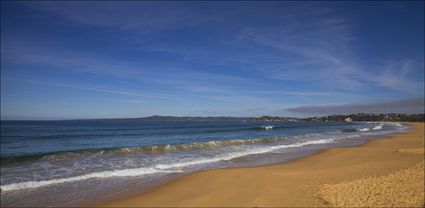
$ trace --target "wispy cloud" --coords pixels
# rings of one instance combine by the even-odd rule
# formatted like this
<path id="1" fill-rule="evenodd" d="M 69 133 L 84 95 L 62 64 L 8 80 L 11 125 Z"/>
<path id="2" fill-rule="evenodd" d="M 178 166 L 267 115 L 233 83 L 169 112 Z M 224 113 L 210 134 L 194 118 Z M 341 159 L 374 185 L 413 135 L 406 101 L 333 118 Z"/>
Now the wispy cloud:
<path id="1" fill-rule="evenodd" d="M 297 97 L 314 96 L 330 96 L 338 94 L 334 92 L 297 91 L 269 90 L 257 90 L 253 91 L 248 88 L 243 88 L 257 85 L 262 87 L 264 83 L 248 77 L 205 72 L 201 69 L 197 69 L 181 68 L 167 64 L 163 65 L 145 66 L 140 62 L 135 62 L 119 60 L 112 60 L 106 59 L 92 55 L 82 56 L 76 53 L 70 52 L 57 52 L 53 49 L 45 48 L 35 45 L 26 48 L 19 44 L 12 42 L 2 55 L 5 62 L 28 66 L 38 65 L 42 67 L 53 67 L 55 71 L 61 70 L 65 72 L 73 71 L 84 74 L 88 73 L 98 75 L 111 77 L 115 80 L 135 81 L 138 86 L 151 85 L 163 88 L 169 92 L 155 93 L 151 97 L 167 98 L 175 97 L 176 90 L 180 90 L 186 96 L 190 96 L 195 98 L 222 101 L 228 103 L 237 104 L 252 105 L 279 106 L 274 102 L 268 101 L 264 98 L 258 97 L 264 95 L 284 95 Z M 142 96 L 142 94 L 137 93 L 140 89 L 113 90 L 96 87 L 82 87 L 85 83 L 71 84 L 67 84 L 51 81 L 43 81 L 32 79 L 26 79 L 27 82 L 77 89 L 119 94 L 123 95 Z"/>
<path id="2" fill-rule="evenodd" d="M 288 112 L 314 115 L 333 114 L 361 113 L 424 113 L 424 98 L 416 98 L 414 99 L 407 99 L 388 102 L 372 103 L 368 103 L 360 104 L 362 103 L 352 104 L 339 105 L 327 106 L 304 106 L 288 108 L 285 110 Z"/>
<path id="3" fill-rule="evenodd" d="M 353 46 L 357 38 L 352 32 L 353 28 L 352 24 L 349 19 L 344 18 L 339 14 L 328 8 L 324 9 L 322 7 L 322 12 L 308 13 L 290 13 L 288 18 L 281 23 L 286 27 L 247 27 L 242 30 L 238 38 L 241 41 L 249 41 L 281 51 L 281 59 L 272 63 L 264 65 L 258 68 L 267 76 L 272 79 L 295 81 L 305 81 L 317 83 L 324 87 L 352 91 L 366 90 L 373 86 L 377 86 L 410 93 L 417 94 L 419 88 L 423 87 L 423 81 L 415 81 L 408 78 L 408 74 L 412 65 L 413 60 L 406 60 L 395 66 L 389 71 L 384 62 L 379 65 L 369 66 L 363 62 L 356 54 Z"/>
<path id="4" fill-rule="evenodd" d="M 401 48 L 401 44 L 389 43 L 390 47 L 368 44 L 371 40 L 364 36 L 363 32 L 379 36 L 368 24 L 357 21 L 359 16 L 344 4 L 329 2 L 246 2 L 242 8 L 238 2 L 165 2 L 109 1 L 105 2 L 83 1 L 47 1 L 27 2 L 6 3 L 11 8 L 1 14 L 9 24 L 2 24 L 7 30 L 2 30 L 1 59 L 1 79 L 10 87 L 26 86 L 30 83 L 100 93 L 95 95 L 101 98 L 110 97 L 112 101 L 142 103 L 146 112 L 148 106 L 157 111 L 183 113 L 191 112 L 215 115 L 226 114 L 238 115 L 277 114 L 286 106 L 299 106 L 303 103 L 326 104 L 337 104 L 354 101 L 391 100 L 389 98 L 424 97 L 423 58 L 410 57 L 413 52 L 420 51 L 420 47 L 410 50 L 391 53 L 396 55 L 387 57 L 386 48 Z M 402 40 L 400 33 L 392 34 L 392 40 Z M 374 15 L 365 15 L 379 23 Z M 13 10 L 26 12 L 23 16 Z M 76 91 L 75 96 L 86 94 Z M 379 58 L 369 55 L 376 52 Z M 78 31 L 68 35 L 67 31 Z M 9 78 L 22 79 L 13 81 Z M 359 5 L 355 2 L 349 4 Z"/>
<path id="5" fill-rule="evenodd" d="M 410 92 L 414 92 L 417 94 L 422 92 L 423 97 L 424 80 L 413 80 L 410 73 L 413 71 L 423 71 L 424 66 L 423 63 L 419 63 L 411 60 L 407 60 L 405 61 L 398 61 L 400 62 L 391 61 L 388 63 L 386 65 L 381 72 L 381 73 L 375 76 L 371 76 L 371 74 L 365 74 L 364 79 L 371 82 L 375 82 L 379 85 L 387 87 L 393 89 L 401 91 Z M 419 76 L 423 76 L 423 72 L 422 75 L 420 73 Z"/>
<path id="6" fill-rule="evenodd" d="M 49 81 L 45 81 L 30 79 L 21 78 L 7 77 L 2 77 L 2 79 L 9 80 L 20 81 L 43 85 L 53 86 L 58 87 L 74 89 L 88 91 L 104 93 L 119 95 L 130 96 L 149 98 L 159 98 L 164 99 L 168 97 L 166 96 L 161 96 L 149 94 L 145 94 L 137 92 L 135 92 L 127 90 L 120 90 L 110 89 L 99 87 L 87 86 L 83 86 L 79 84 L 69 84 L 57 83 Z"/>
<path id="7" fill-rule="evenodd" d="M 342 93 L 335 92 L 329 91 L 290 91 L 276 90 L 272 91 L 268 90 L 270 91 L 252 91 L 252 93 L 258 94 L 262 94 L 281 95 L 287 95 L 304 96 L 334 96 L 344 94 Z"/>
<path id="8" fill-rule="evenodd" d="M 192 69 L 185 67 L 181 67 L 172 63 L 149 63 L 133 61 L 128 61 L 120 59 L 109 59 L 86 53 L 84 57 L 77 53 L 68 51 L 64 52 L 50 48 L 32 44 L 26 47 L 17 41 L 10 40 L 6 46 L 2 46 L 2 62 L 26 66 L 54 67 L 55 71 L 86 73 L 112 77 L 119 79 L 136 80 L 148 84 L 166 86 L 170 86 L 192 92 L 217 92 L 221 89 L 236 83 L 248 82 L 252 83 L 255 81 L 242 76 L 237 76 L 206 72 L 200 68 Z"/>
<path id="9" fill-rule="evenodd" d="M 103 2 L 77 1 L 35 1 L 31 2 L 21 2 L 22 5 L 28 6 L 43 12 L 47 12 L 77 23 L 98 27 L 107 30 L 102 30 L 102 33 L 114 39 L 129 43 L 143 43 L 152 38 L 151 34 L 161 31 L 184 27 L 188 27 L 204 23 L 209 21 L 213 21 L 219 17 L 206 15 L 201 11 L 197 12 L 192 9 L 193 5 L 180 5 L 179 9 L 175 9 L 174 4 L 163 4 L 163 2 L 135 1 L 107 1 Z"/>
<path id="10" fill-rule="evenodd" d="M 215 55 L 211 53 L 221 53 L 223 48 L 218 49 L 187 46 L 179 44 L 152 46 L 142 46 L 147 50 L 159 52 L 169 52 L 182 55 L 183 61 L 192 60 L 213 62 L 219 64 L 227 64 L 236 63 L 243 65 L 245 60 L 247 70 L 253 70 L 260 71 L 262 76 L 269 79 L 288 81 L 313 82 L 324 88 L 359 92 L 366 91 L 375 86 L 406 92 L 416 95 L 418 91 L 423 85 L 423 81 L 416 81 L 409 78 L 407 68 L 412 67 L 412 60 L 398 61 L 400 64 L 391 70 L 386 70 L 385 62 L 374 66 L 369 66 L 357 56 L 353 46 L 358 37 L 353 33 L 354 25 L 351 20 L 331 7 L 313 3 L 304 3 L 299 5 L 291 5 L 277 16 L 276 22 L 270 21 L 264 24 L 256 24 L 248 21 L 237 25 L 229 34 L 223 33 L 224 38 L 220 44 L 228 44 L 238 48 L 242 45 L 255 45 L 264 48 L 273 48 L 279 52 L 275 53 L 268 52 L 267 56 L 259 58 L 264 62 L 253 64 L 248 60 L 259 56 L 257 51 L 249 52 L 256 46 L 234 53 L 224 52 L 223 55 Z M 119 39 L 138 39 L 142 42 L 150 38 L 149 33 L 168 31 L 175 29 L 183 29 L 214 22 L 215 31 L 228 31 L 223 26 L 225 22 L 233 20 L 235 13 L 231 13 L 231 9 L 224 9 L 219 12 L 206 9 L 215 3 L 193 4 L 189 3 L 180 5 L 178 10 L 170 5 L 153 2 L 105 2 L 101 4 L 90 2 L 28 2 L 23 4 L 39 10 L 50 13 L 81 24 L 92 25 L 111 30 L 110 35 L 115 36 Z M 48 62 L 52 64 L 67 64 L 67 60 L 54 58 L 46 60 L 46 57 L 33 55 L 22 56 L 22 58 Z M 110 68 L 121 67 L 122 76 L 126 75 L 125 63 L 109 63 L 99 67 L 105 74 Z M 178 80 L 169 80 L 150 76 L 146 81 L 179 85 Z M 94 60 L 78 60 L 73 63 L 80 63 L 79 70 L 86 70 L 92 62 L 101 63 Z M 140 70 L 131 70 L 131 77 L 145 78 L 146 74 L 140 74 Z M 256 4 L 251 2 L 247 9 Z M 310 10 L 306 5 L 315 6 Z M 164 68 L 170 68 L 175 62 Z M 226 8 L 233 8 L 230 3 Z M 90 67 L 92 72 L 96 68 Z M 195 12 L 194 7 L 198 8 Z"/>

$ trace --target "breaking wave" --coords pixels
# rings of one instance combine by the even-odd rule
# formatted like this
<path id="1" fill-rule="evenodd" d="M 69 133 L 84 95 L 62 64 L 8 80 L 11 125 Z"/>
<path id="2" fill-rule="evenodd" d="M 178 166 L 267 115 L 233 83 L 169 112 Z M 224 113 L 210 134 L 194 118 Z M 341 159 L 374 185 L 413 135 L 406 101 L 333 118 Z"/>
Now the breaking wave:
<path id="1" fill-rule="evenodd" d="M 30 181 L 15 183 L 10 184 L 1 186 L 1 191 L 9 191 L 27 189 L 32 188 L 36 188 L 50 185 L 63 183 L 83 180 L 87 179 L 98 178 L 123 177 L 127 177 L 144 175 L 158 173 L 162 172 L 165 173 L 180 172 L 178 171 L 174 171 L 160 170 L 152 168 L 135 168 L 133 169 L 128 169 L 108 171 L 95 172 L 77 176 L 71 177 L 54 179 L 37 181 Z"/>
<path id="2" fill-rule="evenodd" d="M 358 131 L 363 132 L 369 131 L 371 129 L 369 128 L 360 128 L 362 129 L 358 129 Z"/>
<path id="3" fill-rule="evenodd" d="M 266 153 L 269 152 L 284 148 L 289 148 L 298 147 L 315 144 L 322 144 L 334 142 L 334 139 L 321 139 L 303 142 L 294 144 L 280 145 L 268 147 L 262 147 L 244 150 L 238 152 L 226 153 L 208 158 L 197 159 L 193 160 L 169 164 L 158 164 L 151 167 L 144 167 L 127 169 L 96 172 L 70 177 L 36 181 L 28 181 L 9 184 L 0 186 L 1 191 L 10 191 L 26 189 L 35 188 L 57 184 L 84 180 L 89 179 L 119 177 L 126 177 L 139 176 L 158 173 L 170 173 L 181 172 L 183 171 L 177 168 L 185 168 L 185 167 L 197 165 L 222 161 L 228 161 L 232 159 L 249 155 Z"/>
<path id="4" fill-rule="evenodd" d="M 381 130 L 383 128 L 384 124 L 383 125 L 382 123 L 372 128 L 374 130 Z"/>
<path id="5" fill-rule="evenodd" d="M 109 149 L 91 150 L 87 150 L 71 152 L 61 152 L 46 154 L 24 156 L 10 157 L 1 157 L 3 164 L 21 161 L 36 160 L 40 159 L 43 160 L 51 160 L 68 159 L 82 157 L 95 156 L 99 156 L 107 154 L 132 154 L 141 153 L 150 155 L 155 154 L 160 154 L 172 152 L 176 152 L 196 150 L 209 149 L 219 147 L 237 145 L 254 144 L 267 143 L 271 143 L 285 140 L 285 137 L 277 137 L 273 138 L 245 139 L 224 140 L 220 141 L 196 142 L 197 143 L 180 144 L 176 144 L 156 145 L 136 147 L 126 147 Z"/>
<path id="6" fill-rule="evenodd" d="M 173 144 L 155 145 L 147 146 L 125 147 L 105 149 L 83 150 L 76 151 L 58 152 L 43 154 L 16 156 L 9 156 L 1 157 L 1 163 L 4 164 L 35 160 L 54 160 L 67 159 L 92 156 L 99 156 L 107 154 L 135 154 L 140 153 L 149 155 L 176 152 L 209 149 L 219 147 L 237 145 L 271 143 L 285 140 L 285 137 L 275 137 L 273 138 L 243 139 L 223 140 L 182 144 Z M 340 131 L 343 133 L 353 133 L 357 131 L 364 132 L 371 130 L 370 128 L 362 128 L 360 129 L 344 129 Z M 255 129 L 268 130 L 278 128 L 285 128 L 287 127 L 273 126 L 264 126 L 254 127 Z M 380 130 L 385 125 L 381 122 L 380 124 L 372 128 L 374 130 Z M 394 123 L 393 125 L 402 126 L 398 123 Z"/>

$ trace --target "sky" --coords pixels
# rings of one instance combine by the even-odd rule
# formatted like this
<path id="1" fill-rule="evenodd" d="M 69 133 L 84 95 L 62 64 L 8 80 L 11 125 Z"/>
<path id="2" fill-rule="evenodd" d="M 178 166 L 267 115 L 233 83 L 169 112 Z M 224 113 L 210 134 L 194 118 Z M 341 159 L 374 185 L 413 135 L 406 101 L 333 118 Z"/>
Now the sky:
<path id="1" fill-rule="evenodd" d="M 140 1 L 1 1 L 1 119 L 55 119 L 139 117 L 155 115 L 192 116 L 289 116 L 302 117 L 338 113 L 367 112 L 424 113 L 424 1 L 360 2 L 338 2 L 250 1 L 246 2 Z"/>

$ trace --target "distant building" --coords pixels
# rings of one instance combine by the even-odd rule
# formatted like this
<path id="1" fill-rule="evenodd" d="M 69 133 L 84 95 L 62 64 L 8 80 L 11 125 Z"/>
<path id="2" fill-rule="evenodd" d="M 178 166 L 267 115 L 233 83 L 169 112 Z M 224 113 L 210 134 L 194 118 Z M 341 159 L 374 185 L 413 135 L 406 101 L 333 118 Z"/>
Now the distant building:
<path id="1" fill-rule="evenodd" d="M 345 118 L 345 122 L 352 122 L 352 119 L 350 117 L 346 117 L 348 118 Z"/>

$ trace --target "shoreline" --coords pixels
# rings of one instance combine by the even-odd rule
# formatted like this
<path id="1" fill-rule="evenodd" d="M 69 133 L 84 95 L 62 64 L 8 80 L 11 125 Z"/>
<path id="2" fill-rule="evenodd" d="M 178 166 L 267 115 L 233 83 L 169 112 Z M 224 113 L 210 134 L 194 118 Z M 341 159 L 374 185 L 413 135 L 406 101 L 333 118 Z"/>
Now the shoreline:
<path id="1" fill-rule="evenodd" d="M 127 197 L 108 202 L 99 206 L 117 207 L 146 206 L 156 207 L 167 206 L 219 206 L 223 207 L 236 206 L 316 206 L 337 205 L 333 199 L 330 192 L 325 190 L 330 186 L 349 181 L 354 181 L 358 179 L 388 175 L 396 171 L 410 168 L 418 164 L 423 163 L 424 123 L 408 123 L 413 128 L 405 133 L 394 134 L 353 147 L 340 147 L 324 149 L 310 155 L 294 159 L 288 162 L 250 167 L 241 167 L 207 170 L 190 173 L 174 180 L 168 181 L 143 192 Z M 423 190 L 414 202 L 409 202 L 411 206 L 419 200 L 423 202 Z M 419 154 L 409 152 L 411 148 L 422 149 Z M 418 177 L 423 179 L 423 174 Z"/>

